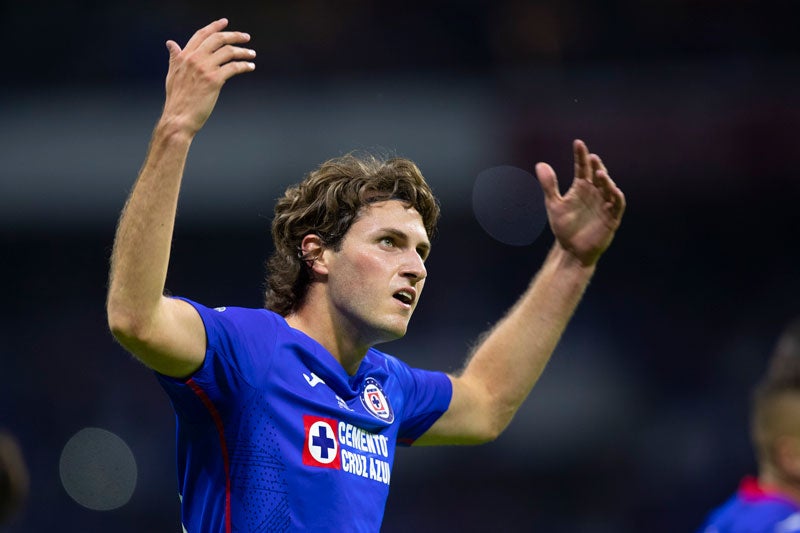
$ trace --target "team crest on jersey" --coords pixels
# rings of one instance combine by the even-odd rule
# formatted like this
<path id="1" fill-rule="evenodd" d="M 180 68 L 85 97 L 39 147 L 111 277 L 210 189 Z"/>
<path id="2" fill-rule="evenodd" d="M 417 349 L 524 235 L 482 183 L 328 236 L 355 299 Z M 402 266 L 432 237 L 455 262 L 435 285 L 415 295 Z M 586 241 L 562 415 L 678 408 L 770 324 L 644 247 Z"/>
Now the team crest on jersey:
<path id="1" fill-rule="evenodd" d="M 367 378 L 364 383 L 363 389 L 361 395 L 361 399 L 362 403 L 367 410 L 378 419 L 385 421 L 389 423 L 393 422 L 394 417 L 392 409 L 378 381 L 373 378 Z"/>
<path id="2" fill-rule="evenodd" d="M 335 469 L 340 469 L 341 465 L 339 450 L 339 444 L 336 431 L 338 424 L 337 420 L 307 415 L 303 416 L 305 432 L 305 443 L 302 456 L 303 464 L 313 466 Z"/>

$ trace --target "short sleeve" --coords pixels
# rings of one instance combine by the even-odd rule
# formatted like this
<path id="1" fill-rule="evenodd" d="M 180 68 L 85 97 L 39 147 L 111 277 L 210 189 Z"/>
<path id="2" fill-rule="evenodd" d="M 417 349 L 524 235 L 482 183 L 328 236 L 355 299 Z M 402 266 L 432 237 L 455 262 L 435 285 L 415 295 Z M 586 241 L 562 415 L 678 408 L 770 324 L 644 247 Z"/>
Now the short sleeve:
<path id="1" fill-rule="evenodd" d="M 390 362 L 400 382 L 404 395 L 404 406 L 398 436 L 398 444 L 405 446 L 410 446 L 435 423 L 448 408 L 452 397 L 452 384 L 447 375 L 441 372 L 424 370 L 411 367 L 397 359 L 392 358 Z"/>
<path id="2" fill-rule="evenodd" d="M 156 373 L 158 380 L 169 396 L 177 414 L 188 420 L 207 416 L 207 408 L 200 399 L 207 398 L 222 409 L 246 388 L 250 388 L 249 377 L 254 375 L 256 363 L 263 368 L 269 365 L 271 359 L 262 356 L 269 351 L 258 345 L 273 339 L 269 329 L 270 321 L 261 310 L 230 307 L 209 308 L 191 300 L 181 298 L 197 310 L 205 327 L 207 346 L 203 364 L 195 373 L 186 378 L 174 378 Z M 255 360 L 253 353 L 261 353 L 262 357 Z M 248 334 L 252 331 L 258 331 L 259 335 Z"/>

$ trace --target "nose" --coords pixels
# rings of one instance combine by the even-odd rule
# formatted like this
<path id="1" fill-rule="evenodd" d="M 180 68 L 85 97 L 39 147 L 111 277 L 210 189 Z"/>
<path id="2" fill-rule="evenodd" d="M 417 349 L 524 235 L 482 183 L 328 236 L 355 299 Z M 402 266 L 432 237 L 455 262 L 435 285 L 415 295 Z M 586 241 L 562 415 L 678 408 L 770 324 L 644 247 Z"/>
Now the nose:
<path id="1" fill-rule="evenodd" d="M 423 259 L 416 250 L 410 250 L 406 255 L 405 261 L 402 267 L 401 275 L 410 279 L 416 282 L 423 280 L 427 275 L 427 271 Z"/>

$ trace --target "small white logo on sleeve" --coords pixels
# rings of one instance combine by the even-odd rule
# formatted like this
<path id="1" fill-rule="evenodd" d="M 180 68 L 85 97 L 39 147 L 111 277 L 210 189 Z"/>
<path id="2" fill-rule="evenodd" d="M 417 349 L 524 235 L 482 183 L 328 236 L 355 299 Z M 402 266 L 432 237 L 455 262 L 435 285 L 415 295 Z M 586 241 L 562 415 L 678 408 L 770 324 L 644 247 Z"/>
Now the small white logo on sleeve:
<path id="1" fill-rule="evenodd" d="M 214 308 L 214 310 L 221 313 L 225 311 L 226 311 L 226 307 L 222 306 L 224 307 L 218 307 Z"/>

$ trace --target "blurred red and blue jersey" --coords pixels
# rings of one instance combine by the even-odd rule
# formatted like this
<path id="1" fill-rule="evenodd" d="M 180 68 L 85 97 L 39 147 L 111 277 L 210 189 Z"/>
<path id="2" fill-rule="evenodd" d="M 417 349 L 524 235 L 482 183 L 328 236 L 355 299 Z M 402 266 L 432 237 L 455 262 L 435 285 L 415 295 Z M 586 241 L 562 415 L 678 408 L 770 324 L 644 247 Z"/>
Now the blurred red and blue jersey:
<path id="1" fill-rule="evenodd" d="M 737 493 L 726 502 L 711 513 L 705 525 L 697 533 L 800 533 L 800 506 L 788 497 L 759 485 L 757 479 L 753 477 L 746 477 L 741 483 Z"/>
<path id="2" fill-rule="evenodd" d="M 415 369 L 389 355 L 370 348 L 356 374 L 351 377 L 325 348 L 303 333 L 290 327 L 282 316 L 263 309 L 225 308 L 211 309 L 189 301 L 198 310 L 206 328 L 207 352 L 201 368 L 186 380 L 158 376 L 176 411 L 178 480 L 183 528 L 186 532 L 365 531 L 379 531 L 388 494 L 396 445 L 410 445 L 447 410 L 453 390 L 446 374 Z"/>

